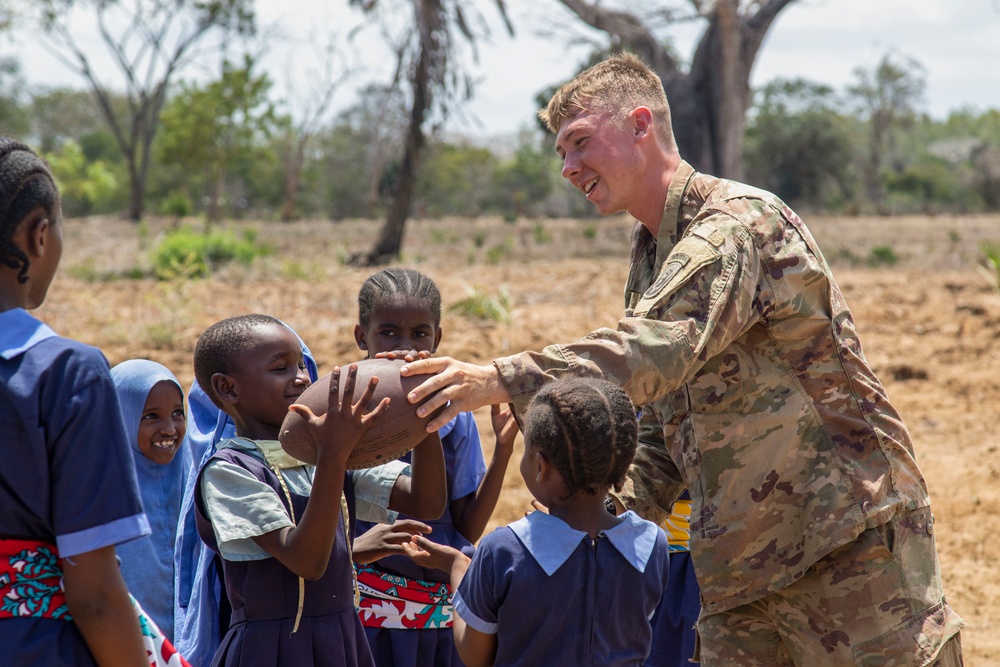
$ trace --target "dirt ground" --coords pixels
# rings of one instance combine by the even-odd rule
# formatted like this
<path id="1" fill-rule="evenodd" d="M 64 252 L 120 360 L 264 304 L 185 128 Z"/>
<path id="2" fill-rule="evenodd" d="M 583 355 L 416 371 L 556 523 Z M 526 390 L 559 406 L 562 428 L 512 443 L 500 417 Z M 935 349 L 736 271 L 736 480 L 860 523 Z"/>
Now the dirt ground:
<path id="1" fill-rule="evenodd" d="M 1000 217 L 933 217 L 929 218 L 807 218 L 852 306 L 866 354 L 912 431 L 917 457 L 932 492 L 945 586 L 951 603 L 969 624 L 962 637 L 969 665 L 1000 665 L 1000 460 L 996 425 L 1000 414 L 1000 294 L 995 273 L 989 280 L 977 268 L 983 243 L 1000 242 Z M 344 258 L 369 246 L 378 224 L 365 221 L 238 224 L 233 228 L 252 227 L 274 252 L 249 266 L 226 266 L 208 281 L 166 282 L 118 277 L 129 270 L 149 268 L 149 251 L 167 223 L 156 220 L 140 227 L 112 219 L 68 220 L 63 267 L 39 316 L 61 333 L 101 347 L 112 364 L 134 357 L 150 357 L 170 367 L 186 386 L 192 380 L 191 355 L 199 333 L 218 319 L 250 311 L 276 315 L 295 328 L 314 351 L 321 372 L 359 357 L 353 338 L 357 291 L 371 271 L 345 267 Z M 630 223 L 624 217 L 601 220 L 520 220 L 510 225 L 498 219 L 419 221 L 411 223 L 401 264 L 420 269 L 439 283 L 446 309 L 474 291 L 509 303 L 509 321 L 481 321 L 446 311 L 440 353 L 482 363 L 503 354 L 574 340 L 597 326 L 613 326 L 621 310 Z M 493 524 L 506 524 L 522 515 L 530 500 L 518 477 L 516 453 Z M 487 409 L 478 413 L 487 461 L 493 447 Z"/>

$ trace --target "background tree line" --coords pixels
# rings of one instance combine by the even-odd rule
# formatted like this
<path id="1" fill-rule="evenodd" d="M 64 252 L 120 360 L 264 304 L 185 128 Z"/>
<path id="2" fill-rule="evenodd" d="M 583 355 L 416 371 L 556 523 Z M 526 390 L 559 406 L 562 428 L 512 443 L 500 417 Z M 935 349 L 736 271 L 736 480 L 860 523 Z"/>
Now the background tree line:
<path id="1" fill-rule="evenodd" d="M 260 65 L 268 36 L 260 33 L 250 0 L 123 0 L 113 1 L 35 0 L 28 11 L 0 1 L 0 33 L 32 21 L 81 78 L 82 88 L 53 88 L 25 83 L 16 57 L 0 61 L 0 131 L 25 138 L 45 152 L 61 182 L 67 216 L 120 213 L 139 220 L 146 211 L 173 216 L 203 215 L 208 219 L 387 218 L 379 242 L 360 262 L 388 261 L 398 250 L 407 216 L 590 216 L 593 212 L 562 180 L 550 138 L 528 117 L 520 133 L 487 141 L 455 132 L 450 119 L 474 92 L 474 79 L 459 52 L 486 36 L 492 23 L 514 32 L 501 0 L 348 0 L 378 26 L 398 59 L 393 80 L 366 84 L 355 107 L 330 115 L 331 101 L 353 72 L 336 57 L 351 45 L 330 43 L 317 58 L 306 97 L 279 90 Z M 670 95 L 682 154 L 703 171 L 738 178 L 773 191 L 799 210 L 880 214 L 994 211 L 1000 209 L 1000 110 L 955 110 L 943 121 L 923 113 L 924 78 L 920 63 L 891 52 L 871 67 L 856 70 L 854 83 L 838 91 L 820 81 L 776 80 L 754 91 L 748 85 L 750 68 L 776 15 L 794 0 L 722 0 L 714 3 L 663 1 L 654 13 L 640 14 L 625 4 L 557 0 L 584 23 L 607 34 L 584 67 L 613 49 L 630 48 L 656 67 Z M 85 6 L 96 14 L 105 48 L 113 54 L 123 86 L 114 89 L 97 76 L 67 17 L 71 8 Z M 654 29 L 654 21 L 696 20 L 703 30 L 694 55 L 686 66 Z M 182 76 L 192 62 L 217 71 L 196 81 Z M 401 21 L 402 6 L 413 10 Z M 537 93 L 541 105 L 549 90 Z"/>

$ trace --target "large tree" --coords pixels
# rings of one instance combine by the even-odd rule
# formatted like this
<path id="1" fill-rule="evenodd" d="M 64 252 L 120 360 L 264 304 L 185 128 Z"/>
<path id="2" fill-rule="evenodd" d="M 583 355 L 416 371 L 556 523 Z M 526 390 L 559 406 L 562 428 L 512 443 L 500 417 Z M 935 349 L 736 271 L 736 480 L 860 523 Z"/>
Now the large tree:
<path id="1" fill-rule="evenodd" d="M 752 66 L 767 33 L 776 17 L 792 0 L 690 0 L 681 7 L 652 8 L 653 3 L 642 3 L 646 13 L 640 15 L 639 10 L 614 9 L 597 0 L 559 0 L 587 24 L 608 34 L 613 48 L 630 50 L 639 56 L 656 71 L 662 80 L 671 105 L 674 129 L 681 155 L 699 169 L 720 176 L 739 180 L 743 179 L 743 146 L 746 113 L 753 99 L 749 83 Z M 686 70 L 656 33 L 655 24 L 665 19 L 670 22 L 697 20 L 705 25 L 690 64 Z"/>
<path id="2" fill-rule="evenodd" d="M 880 213 L 887 213 L 884 171 L 888 169 L 900 174 L 905 168 L 899 148 L 902 134 L 910 129 L 918 117 L 918 107 L 922 101 L 925 85 L 922 66 L 911 58 L 896 57 L 887 53 L 873 69 L 858 68 L 854 71 L 858 82 L 847 90 L 856 99 L 862 118 L 867 122 L 870 135 L 864 171 L 867 198 L 875 204 Z"/>
<path id="3" fill-rule="evenodd" d="M 55 55 L 84 79 L 113 135 L 126 163 L 130 189 L 127 217 L 137 221 L 142 217 L 152 143 L 157 131 L 160 116 L 172 78 L 196 57 L 206 56 L 205 38 L 214 32 L 229 34 L 253 31 L 254 17 L 251 0 L 41 0 L 42 25 Z M 129 110 L 124 118 L 116 112 L 113 102 L 115 94 L 111 85 L 103 79 L 93 61 L 97 54 L 88 50 L 90 46 L 78 38 L 82 36 L 71 21 L 81 16 L 76 7 L 92 9 L 96 20 L 101 46 L 117 68 Z"/>
<path id="4" fill-rule="evenodd" d="M 164 162 L 183 166 L 193 170 L 204 170 L 207 201 L 206 217 L 213 222 L 221 220 L 229 174 L 240 164 L 257 160 L 277 126 L 277 117 L 269 97 L 271 82 L 267 75 L 254 73 L 255 60 L 245 55 L 241 66 L 225 61 L 220 79 L 201 85 L 182 84 L 163 112 L 163 133 L 159 142 L 160 155 Z"/>
<path id="5" fill-rule="evenodd" d="M 476 59 L 475 46 L 477 39 L 486 36 L 485 22 L 472 2 L 460 0 L 407 0 L 412 8 L 412 21 L 403 33 L 405 37 L 392 45 L 398 58 L 396 81 L 404 78 L 410 89 L 409 124 L 395 194 L 386 220 L 371 251 L 351 258 L 352 263 L 366 265 L 386 264 L 397 258 L 400 252 L 425 140 L 425 122 L 430 112 L 436 111 L 445 116 L 453 105 L 469 98 L 473 91 L 473 81 L 461 64 L 459 49 L 462 38 Z M 351 4 L 370 14 L 389 4 L 389 0 L 351 0 Z M 513 28 L 507 15 L 504 0 L 492 0 L 496 7 L 509 33 L 513 35 Z M 404 0 L 394 0 L 392 8 L 397 8 Z"/>

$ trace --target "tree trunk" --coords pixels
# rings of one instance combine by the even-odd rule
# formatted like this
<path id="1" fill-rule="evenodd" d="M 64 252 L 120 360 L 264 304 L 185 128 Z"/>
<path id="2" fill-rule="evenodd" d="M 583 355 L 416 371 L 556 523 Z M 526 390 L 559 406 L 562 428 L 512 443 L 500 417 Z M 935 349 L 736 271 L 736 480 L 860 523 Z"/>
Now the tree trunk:
<path id="1" fill-rule="evenodd" d="M 753 63 L 765 36 L 778 13 L 793 0 L 766 0 L 754 14 L 740 13 L 739 0 L 718 0 L 706 16 L 708 25 L 697 46 L 688 72 L 684 72 L 647 26 L 634 14 L 602 8 L 597 2 L 590 3 L 585 0 L 560 0 L 588 25 L 607 32 L 614 43 L 637 54 L 660 76 L 670 103 L 675 137 L 681 156 L 700 171 L 737 180 L 743 179 L 742 159 L 746 112 L 752 102 L 749 81 Z"/>
<path id="2" fill-rule="evenodd" d="M 413 97 L 405 149 L 396 191 L 386 220 L 382 227 L 376 245 L 366 254 L 355 255 L 348 260 L 351 265 L 370 266 L 384 265 L 396 260 L 400 254 L 412 197 L 417 178 L 420 159 L 425 140 L 422 128 L 426 112 L 430 107 L 430 71 L 434 36 L 429 34 L 421 39 L 420 53 L 413 77 Z"/>
<path id="3" fill-rule="evenodd" d="M 295 218 L 296 210 L 298 185 L 304 165 L 305 141 L 294 141 L 290 147 L 286 167 L 284 186 L 284 194 L 280 217 L 281 222 L 290 222 Z"/>

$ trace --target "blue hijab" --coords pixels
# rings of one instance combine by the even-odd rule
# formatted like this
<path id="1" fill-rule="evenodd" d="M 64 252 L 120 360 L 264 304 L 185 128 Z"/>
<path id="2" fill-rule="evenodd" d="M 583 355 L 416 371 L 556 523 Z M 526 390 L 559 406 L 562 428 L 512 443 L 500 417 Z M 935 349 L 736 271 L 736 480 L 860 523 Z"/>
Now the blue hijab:
<path id="1" fill-rule="evenodd" d="M 173 553 L 176 576 L 174 593 L 177 602 L 174 613 L 174 646 L 193 667 L 208 667 L 227 628 L 220 628 L 219 607 L 225 589 L 215 555 L 203 542 L 197 532 L 194 502 L 198 473 L 212 455 L 219 442 L 235 436 L 235 425 L 229 416 L 218 408 L 195 380 L 188 395 L 187 437 L 190 445 L 184 476 L 184 487 L 180 510 L 181 518 Z M 310 350 L 303 341 L 299 339 L 308 373 L 314 383 L 318 377 L 318 369 Z"/>
<path id="2" fill-rule="evenodd" d="M 116 551 L 121 563 L 121 571 L 128 589 L 166 636 L 172 640 L 174 625 L 174 570 L 173 547 L 177 531 L 184 483 L 184 471 L 189 465 L 190 449 L 185 441 L 170 464 L 162 465 L 154 462 L 141 453 L 138 443 L 138 432 L 148 394 L 154 386 L 163 381 L 174 383 L 183 398 L 183 391 L 176 377 L 160 363 L 142 359 L 133 359 L 111 368 L 111 375 L 117 390 L 123 421 L 130 439 L 136 475 L 144 509 L 152 530 L 152 535 L 117 546 Z"/>

